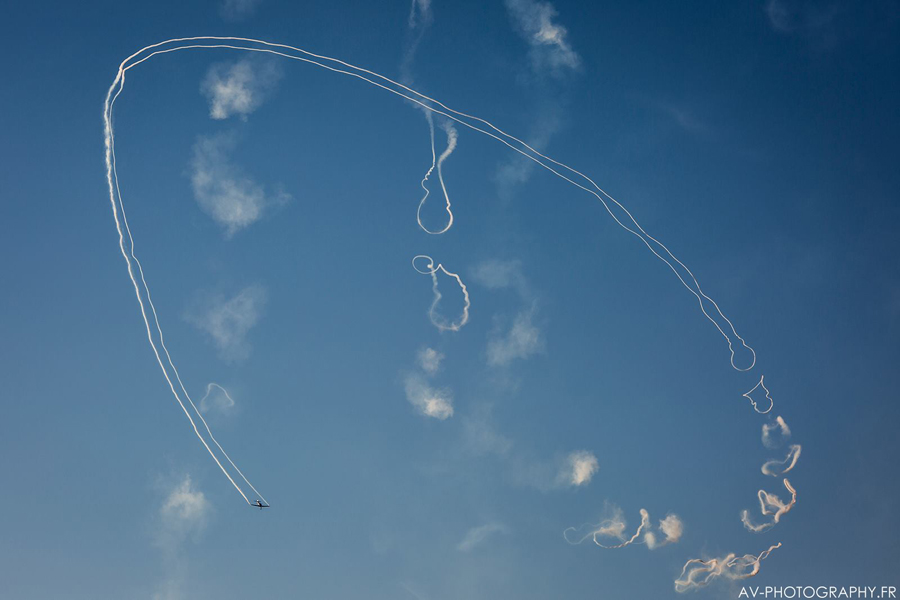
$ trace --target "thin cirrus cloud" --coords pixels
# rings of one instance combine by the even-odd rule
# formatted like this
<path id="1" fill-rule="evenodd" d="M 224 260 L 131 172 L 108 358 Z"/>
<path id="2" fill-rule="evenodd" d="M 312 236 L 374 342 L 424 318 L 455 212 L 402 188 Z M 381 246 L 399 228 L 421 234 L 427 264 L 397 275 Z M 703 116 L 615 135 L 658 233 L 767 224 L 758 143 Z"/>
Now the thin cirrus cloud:
<path id="1" fill-rule="evenodd" d="M 463 538 L 456 546 L 457 550 L 461 552 L 468 552 L 487 541 L 488 539 L 496 534 L 504 534 L 508 533 L 508 529 L 501 523 L 497 522 L 490 522 L 485 524 L 469 529 Z"/>
<path id="2" fill-rule="evenodd" d="M 249 356 L 251 348 L 247 340 L 247 335 L 260 319 L 267 299 L 267 292 L 261 285 L 255 284 L 246 287 L 230 298 L 220 294 L 212 295 L 198 302 L 186 312 L 185 319 L 206 334 L 213 343 L 222 359 L 231 362 L 242 360 Z"/>
<path id="3" fill-rule="evenodd" d="M 234 22 L 243 20 L 253 15 L 263 0 L 223 0 L 219 10 L 220 15 L 224 20 Z"/>
<path id="4" fill-rule="evenodd" d="M 505 4 L 517 30 L 524 39 L 529 43 L 532 66 L 536 72 L 547 72 L 557 75 L 567 70 L 577 69 L 580 64 L 580 58 L 569 42 L 566 28 L 554 21 L 558 14 L 553 4 L 536 0 L 506 0 Z"/>
<path id="5" fill-rule="evenodd" d="M 259 107 L 274 89 L 282 75 L 277 63 L 267 60 L 242 59 L 232 63 L 218 63 L 211 66 L 201 84 L 201 91 L 207 98 L 210 106 L 208 115 L 215 120 L 223 120 L 238 115 L 243 121 Z"/>
<path id="6" fill-rule="evenodd" d="M 221 133 L 210 136 L 199 136 L 194 145 L 191 163 L 191 182 L 195 198 L 199 206 L 218 224 L 224 228 L 226 238 L 231 238 L 234 234 L 259 220 L 268 208 L 285 204 L 291 199 L 290 195 L 278 189 L 274 194 L 267 194 L 264 186 L 242 172 L 231 160 L 231 155 L 237 145 L 234 133 Z"/>

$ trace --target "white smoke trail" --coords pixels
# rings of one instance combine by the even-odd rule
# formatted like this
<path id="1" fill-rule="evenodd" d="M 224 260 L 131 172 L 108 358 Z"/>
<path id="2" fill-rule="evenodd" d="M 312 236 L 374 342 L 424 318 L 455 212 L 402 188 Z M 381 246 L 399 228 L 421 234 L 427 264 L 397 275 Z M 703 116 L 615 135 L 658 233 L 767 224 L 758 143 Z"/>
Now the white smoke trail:
<path id="1" fill-rule="evenodd" d="M 743 371 L 750 370 L 756 363 L 756 353 L 736 331 L 731 321 L 726 317 L 713 299 L 703 292 L 693 272 L 664 245 L 644 230 L 626 208 L 584 174 L 539 152 L 520 139 L 508 134 L 488 121 L 456 110 L 407 86 L 374 72 L 337 59 L 312 53 L 293 46 L 240 37 L 195 36 L 171 39 L 145 46 L 122 61 L 104 102 L 105 159 L 110 202 L 119 238 L 119 246 L 135 290 L 150 345 L 172 393 L 191 423 L 196 435 L 229 480 L 249 504 L 249 499 L 227 471 L 198 430 L 169 373 L 171 369 L 185 398 L 199 418 L 203 419 L 186 390 L 164 342 L 161 328 L 140 261 L 136 258 L 134 241 L 125 213 L 116 170 L 113 113 L 115 102 L 124 89 L 126 71 L 155 56 L 190 49 L 228 49 L 272 54 L 318 66 L 333 72 L 354 77 L 405 99 L 423 108 L 492 138 L 531 160 L 562 179 L 594 196 L 619 226 L 639 238 L 652 253 L 669 267 L 685 288 L 697 299 L 702 313 L 712 323 L 727 342 L 732 368 Z M 752 362 L 745 368 L 735 364 L 734 340 L 707 310 L 704 300 L 709 302 L 735 339 L 752 354 Z M 437 269 L 456 279 L 464 293 L 466 304 L 460 323 L 436 324 L 439 329 L 458 330 L 468 319 L 468 294 L 458 275 L 448 272 L 439 265 L 430 272 L 435 282 Z M 147 305 L 151 310 L 159 339 L 158 349 L 150 324 Z M 623 213 L 622 217 L 630 226 L 617 216 L 607 200 Z M 160 354 L 159 347 L 166 356 L 167 367 Z M 436 298 L 432 309 L 440 298 L 435 285 Z M 129 250 L 125 244 L 125 233 L 129 239 Z M 572 177 L 580 178 L 585 184 L 576 182 Z M 142 282 L 139 287 L 135 267 Z M 146 296 L 146 306 L 140 287 Z M 448 132 L 448 150 L 451 145 Z"/>
<path id="2" fill-rule="evenodd" d="M 760 414 L 766 414 L 770 412 L 774 406 L 774 402 L 770 395 L 768 388 L 764 385 L 764 376 L 761 376 L 760 380 L 751 390 L 741 395 L 749 400 L 754 410 L 755 411 Z M 765 398 L 769 404 L 765 410 L 760 410 L 756 401 L 753 399 L 752 394 L 757 388 L 761 388 L 765 393 Z"/>
<path id="3" fill-rule="evenodd" d="M 442 174 L 442 164 L 453 152 L 457 146 L 458 132 L 449 120 L 442 125 L 447 137 L 447 146 L 440 156 L 436 158 L 435 143 L 435 133 L 432 112 L 424 111 L 428 122 L 430 135 L 432 160 L 431 166 L 426 173 L 420 184 L 425 192 L 418 206 L 416 216 L 419 227 L 427 233 L 435 235 L 443 234 L 451 228 L 454 221 L 454 217 L 451 207 L 451 203 Z M 436 167 L 438 178 L 445 201 L 445 210 L 448 216 L 448 221 L 442 229 L 434 231 L 427 228 L 423 223 L 421 217 L 421 212 L 431 192 L 425 184 Z"/>
<path id="4" fill-rule="evenodd" d="M 431 323 L 441 331 L 458 331 L 468 322 L 469 316 L 470 300 L 466 285 L 462 281 L 458 274 L 447 271 L 442 264 L 435 265 L 432 258 L 426 255 L 418 255 L 413 258 L 412 263 L 414 269 L 421 274 L 430 275 L 432 279 L 434 298 L 428 312 Z M 436 309 L 442 297 L 438 287 L 437 271 L 440 271 L 456 280 L 463 294 L 464 300 L 463 313 L 457 322 L 449 322 L 436 315 Z M 418 259 L 428 260 L 424 271 L 415 264 Z"/>
<path id="5" fill-rule="evenodd" d="M 796 464 L 800 456 L 801 450 L 801 445 L 795 444 L 790 446 L 788 453 L 784 460 L 770 460 L 763 464 L 761 468 L 762 473 L 766 475 L 777 476 L 782 475 L 792 470 Z M 778 467 L 783 467 L 779 470 L 774 470 Z"/>
<path id="6" fill-rule="evenodd" d="M 174 397 L 189 420 L 194 432 L 221 470 L 247 503 L 252 504 L 247 496 L 224 467 L 201 434 L 175 387 L 154 341 L 145 304 L 135 274 L 133 265 L 137 267 L 144 293 L 153 316 L 154 325 L 159 337 L 159 344 L 185 398 L 201 421 L 210 437 L 228 461 L 250 487 L 268 504 L 237 467 L 214 437 L 209 427 L 187 392 L 164 341 L 164 337 L 140 261 L 135 254 L 135 243 L 127 219 L 118 182 L 115 154 L 115 142 L 112 115 L 115 102 L 124 88 L 125 70 L 123 61 L 115 80 L 108 90 L 104 106 L 105 158 L 111 206 L 118 234 L 120 251 L 126 261 L 128 272 L 133 284 L 144 322 L 149 342 L 159 365 Z M 128 233 L 129 253 L 125 248 L 124 233 Z M 112 95 L 117 85 L 119 89 Z M 121 222 L 118 216 L 121 210 Z"/>
<path id="7" fill-rule="evenodd" d="M 762 424 L 762 442 L 765 447 L 770 448 L 776 448 L 791 436 L 791 430 L 781 416 L 777 416 L 774 423 Z M 777 438 L 771 432 L 778 430 L 779 434 Z"/>
<path id="8" fill-rule="evenodd" d="M 735 370 L 746 371 L 752 369 L 756 362 L 756 353 L 736 331 L 732 322 L 727 318 L 713 299 L 704 293 L 692 271 L 663 244 L 645 231 L 627 209 L 586 175 L 565 164 L 539 152 L 520 139 L 507 133 L 486 120 L 453 109 L 442 103 L 411 88 L 377 73 L 334 58 L 312 53 L 293 46 L 240 37 L 197 36 L 171 39 L 144 47 L 123 61 L 115 82 L 124 81 L 124 72 L 156 55 L 190 49 L 229 49 L 268 53 L 318 66 L 333 72 L 354 77 L 401 97 L 430 111 L 439 114 L 468 128 L 493 138 L 571 184 L 589 193 L 599 200 L 609 214 L 620 227 L 639 238 L 650 251 L 670 268 L 685 288 L 696 297 L 702 313 L 716 328 L 726 341 L 730 354 L 730 363 Z M 735 362 L 735 341 L 751 353 L 752 358 L 749 365 L 740 368 Z M 705 301 L 709 302 L 716 315 L 722 319 L 722 324 L 708 312 Z M 158 49 L 166 44 L 180 44 L 170 48 Z M 622 214 L 621 220 L 611 207 L 616 207 Z M 579 183 L 571 178 L 580 178 L 585 184 Z M 297 56 L 287 52 L 296 52 L 303 55 Z M 143 52 L 148 54 L 137 59 Z M 483 125 L 487 129 L 469 121 Z"/>
<path id="9" fill-rule="evenodd" d="M 621 510 L 616 507 L 613 511 L 613 516 L 595 525 L 586 525 L 579 528 L 571 527 L 564 530 L 563 537 L 569 544 L 578 545 L 590 538 L 596 546 L 606 549 L 617 549 L 626 547 L 634 543 L 645 543 L 650 550 L 672 543 L 678 542 L 683 532 L 683 524 L 677 515 L 671 514 L 659 521 L 659 528 L 665 539 L 658 541 L 655 533 L 651 531 L 650 516 L 646 509 L 640 508 L 641 522 L 635 533 L 631 537 L 626 539 L 624 533 L 626 525 Z M 619 539 L 621 543 L 614 545 L 607 545 L 600 542 L 597 537 L 605 537 Z M 575 537 L 570 540 L 570 532 L 575 532 Z M 643 532 L 644 536 L 643 541 L 637 541 Z"/>
<path id="10" fill-rule="evenodd" d="M 791 494 L 791 501 L 785 504 L 777 495 L 769 493 L 763 490 L 758 490 L 758 497 L 760 504 L 761 513 L 765 516 L 772 515 L 772 520 L 768 522 L 757 525 L 751 521 L 748 510 L 742 511 L 741 520 L 747 530 L 756 533 L 764 531 L 772 527 L 780 521 L 781 517 L 789 512 L 796 503 L 797 497 L 797 493 L 794 487 L 790 483 L 786 477 L 783 481 L 786 488 Z"/>
<path id="11" fill-rule="evenodd" d="M 706 586 L 713 580 L 721 576 L 733 580 L 745 579 L 755 576 L 760 571 L 761 563 L 773 550 L 781 547 L 780 541 L 758 555 L 747 554 L 738 558 L 734 553 L 729 554 L 722 558 L 716 558 L 707 560 L 697 559 L 691 559 L 684 565 L 681 575 L 674 583 L 676 592 L 682 593 L 686 591 Z"/>
<path id="12" fill-rule="evenodd" d="M 235 401 L 224 387 L 214 382 L 211 382 L 207 384 L 206 392 L 199 402 L 201 412 L 208 412 L 209 408 L 208 407 L 207 400 L 215 387 L 217 389 L 223 394 L 229 403 L 223 407 L 220 401 L 217 407 L 221 410 L 227 410 L 235 405 Z"/>

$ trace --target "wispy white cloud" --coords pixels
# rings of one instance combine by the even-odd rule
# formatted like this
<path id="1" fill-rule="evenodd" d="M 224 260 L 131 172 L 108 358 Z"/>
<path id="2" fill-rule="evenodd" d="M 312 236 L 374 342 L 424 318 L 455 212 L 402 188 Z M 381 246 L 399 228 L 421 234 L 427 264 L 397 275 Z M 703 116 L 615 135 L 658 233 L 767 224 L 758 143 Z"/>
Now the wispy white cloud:
<path id="1" fill-rule="evenodd" d="M 644 541 L 651 550 L 673 543 L 677 543 L 680 539 L 683 533 L 684 527 L 682 522 L 678 516 L 674 514 L 669 514 L 659 521 L 659 531 L 663 534 L 663 538 L 660 540 L 653 531 L 649 531 L 644 534 Z"/>
<path id="2" fill-rule="evenodd" d="M 201 85 L 201 91 L 208 99 L 210 106 L 210 118 L 217 120 L 222 120 L 238 114 L 245 121 L 247 116 L 258 108 L 274 88 L 281 77 L 281 72 L 275 61 L 243 59 L 233 63 L 221 63 L 211 66 Z"/>
<path id="3" fill-rule="evenodd" d="M 468 454 L 475 457 L 490 456 L 506 457 L 511 451 L 514 445 L 512 440 L 495 429 L 490 420 L 490 411 L 483 407 L 476 415 L 463 418 L 463 450 Z"/>
<path id="4" fill-rule="evenodd" d="M 560 454 L 551 458 L 542 459 L 531 456 L 526 452 L 521 450 L 517 453 L 510 452 L 505 458 L 510 477 L 515 484 L 536 489 L 543 492 L 548 492 L 566 489 L 578 489 L 587 485 L 597 470 L 596 458 L 588 451 L 578 451 L 565 455 Z"/>
<path id="5" fill-rule="evenodd" d="M 255 284 L 243 289 L 229 299 L 220 294 L 213 295 L 199 302 L 185 313 L 186 320 L 208 335 L 216 347 L 221 358 L 228 361 L 242 360 L 249 356 L 250 346 L 246 339 L 249 332 L 259 320 L 264 306 L 267 300 L 267 292 L 262 286 Z"/>
<path id="6" fill-rule="evenodd" d="M 515 286 L 523 296 L 527 294 L 527 283 L 522 273 L 522 265 L 520 260 L 509 260 L 489 259 L 477 265 L 473 271 L 472 276 L 475 282 L 491 290 L 505 289 Z"/>
<path id="7" fill-rule="evenodd" d="M 832 1 L 820 4 L 815 2 L 791 0 L 769 0 L 766 4 L 764 10 L 772 28 L 781 33 L 792 33 L 796 31 L 812 31 L 819 30 L 830 25 L 839 14 L 839 7 L 837 2 Z"/>
<path id="8" fill-rule="evenodd" d="M 221 17 L 226 20 L 234 22 L 242 20 L 252 15 L 256 10 L 262 0 L 223 0 L 219 10 Z"/>
<path id="9" fill-rule="evenodd" d="M 573 452 L 567 457 L 565 468 L 561 472 L 561 476 L 567 480 L 572 486 L 580 486 L 588 484 L 591 480 L 594 474 L 598 471 L 599 465 L 597 458 L 593 453 L 585 450 Z"/>
<path id="10" fill-rule="evenodd" d="M 494 181 L 497 186 L 499 196 L 505 200 L 510 200 L 518 188 L 529 180 L 534 170 L 537 166 L 535 162 L 515 153 L 500 163 L 494 176 Z M 553 137 L 561 128 L 560 108 L 553 103 L 545 101 L 536 116 L 531 122 L 529 126 L 530 131 L 525 141 L 538 151 L 544 151 Z"/>
<path id="11" fill-rule="evenodd" d="M 433 20 L 433 15 L 431 7 L 431 0 L 412 0 L 408 20 L 408 28 L 414 29 L 427 27 Z"/>
<path id="12" fill-rule="evenodd" d="M 535 0 L 506 0 L 505 4 L 518 31 L 529 44 L 533 68 L 538 72 L 549 72 L 553 74 L 559 74 L 564 71 L 579 68 L 580 58 L 569 42 L 566 28 L 555 21 L 558 14 L 552 3 Z"/>
<path id="13" fill-rule="evenodd" d="M 445 420 L 454 414 L 452 396 L 449 390 L 432 388 L 420 375 L 413 374 L 406 377 L 404 383 L 407 400 L 423 415 L 441 420 Z"/>
<path id="14" fill-rule="evenodd" d="M 512 439 L 497 430 L 491 422 L 489 407 L 483 406 L 475 410 L 475 414 L 463 417 L 461 446 L 464 453 L 473 458 L 496 457 L 504 469 L 504 474 L 514 485 L 531 488 L 544 492 L 550 492 L 564 489 L 581 488 L 589 484 L 593 477 L 597 473 L 599 464 L 595 454 L 586 450 L 580 450 L 547 458 L 536 458 L 527 449 L 516 445 Z"/>
<path id="15" fill-rule="evenodd" d="M 157 591 L 153 596 L 154 600 L 181 600 L 186 597 L 183 590 L 187 574 L 186 558 L 183 551 L 183 547 L 187 541 L 197 541 L 206 526 L 210 508 L 204 494 L 195 488 L 190 477 L 186 475 L 181 481 L 171 488 L 159 510 L 154 542 L 162 553 L 165 576 Z"/>
<path id="16" fill-rule="evenodd" d="M 667 115 L 685 131 L 692 134 L 702 134 L 709 133 L 710 129 L 691 109 L 685 106 L 667 102 L 658 102 L 657 105 L 660 111 Z"/>
<path id="17" fill-rule="evenodd" d="M 469 530 L 457 546 L 457 550 L 464 552 L 470 551 L 477 546 L 483 543 L 491 536 L 498 533 L 508 533 L 507 528 L 502 524 L 498 522 L 490 522 L 483 525 L 475 527 Z"/>
<path id="18" fill-rule="evenodd" d="M 435 375 L 440 368 L 441 363 L 444 358 L 444 354 L 432 348 L 428 347 L 420 350 L 417 355 L 417 363 L 423 371 L 430 375 Z"/>
<path id="19" fill-rule="evenodd" d="M 500 325 L 498 321 L 490 335 L 487 346 L 487 361 L 490 366 L 506 366 L 516 360 L 528 358 L 543 350 L 543 340 L 540 330 L 534 323 L 534 318 L 537 310 L 535 303 L 530 307 L 518 313 L 513 320 L 511 326 L 507 329 Z"/>
<path id="20" fill-rule="evenodd" d="M 540 330 L 534 322 L 537 312 L 537 303 L 522 272 L 522 263 L 517 260 L 489 259 L 478 264 L 472 271 L 472 276 L 475 282 L 491 290 L 515 289 L 521 298 L 527 305 L 510 322 L 507 317 L 499 316 L 494 318 L 494 326 L 489 335 L 486 349 L 487 361 L 490 366 L 506 366 L 515 360 L 528 358 L 543 350 L 543 340 Z"/>
<path id="21" fill-rule="evenodd" d="M 193 148 L 191 181 L 195 199 L 203 210 L 212 217 L 214 221 L 225 228 L 225 235 L 229 238 L 237 232 L 260 219 L 268 207 L 285 204 L 292 197 L 279 189 L 274 195 L 267 194 L 263 185 L 244 175 L 239 167 L 232 162 L 230 156 L 236 145 L 236 140 L 233 134 L 222 133 L 217 135 L 198 137 Z"/>

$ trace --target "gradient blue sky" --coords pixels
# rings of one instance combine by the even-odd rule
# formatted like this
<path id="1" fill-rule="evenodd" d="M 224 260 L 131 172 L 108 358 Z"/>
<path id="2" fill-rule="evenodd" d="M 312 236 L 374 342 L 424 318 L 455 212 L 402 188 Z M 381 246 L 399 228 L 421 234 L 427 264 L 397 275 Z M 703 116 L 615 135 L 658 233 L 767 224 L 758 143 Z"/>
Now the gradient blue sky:
<path id="1" fill-rule="evenodd" d="M 356 3 L 261 0 L 241 15 L 219 3 L 21 3 L 4 8 L 0 156 L 0 316 L 0 475 L 6 503 L 0 519 L 0 598 L 217 598 L 426 599 L 667 598 L 686 559 L 758 552 L 782 542 L 749 585 L 898 585 L 898 416 L 900 305 L 900 160 L 900 7 L 894 2 L 617 3 L 553 0 L 577 67 L 558 65 L 531 47 L 504 2 L 432 2 L 433 20 L 408 67 L 417 89 L 541 145 L 547 153 L 590 175 L 687 263 L 760 357 L 748 374 L 731 370 L 724 342 L 671 272 L 609 218 L 595 199 L 539 169 L 529 170 L 499 143 L 464 129 L 443 170 L 457 221 L 447 235 L 431 238 L 415 226 L 420 180 L 431 162 L 427 124 L 419 110 L 371 86 L 294 62 L 258 60 L 250 68 L 277 70 L 263 102 L 244 118 L 212 119 L 201 85 L 213 65 L 230 66 L 243 56 L 230 50 L 185 52 L 155 58 L 132 70 L 115 111 L 119 176 L 135 239 L 174 360 L 195 399 L 214 381 L 228 389 L 236 406 L 207 413 L 218 439 L 274 507 L 251 511 L 205 453 L 170 394 L 151 353 L 117 242 L 104 179 L 101 103 L 122 59 L 148 43 L 189 35 L 236 35 L 292 44 L 399 78 L 410 43 L 407 2 Z M 739 512 L 757 507 L 756 490 L 784 491 L 758 467 L 779 453 L 760 444 L 761 418 L 742 397 L 762 375 L 803 454 L 791 478 L 799 493 L 797 506 L 771 531 L 752 535 L 741 526 Z M 196 142 L 230 135 L 230 162 L 273 199 L 261 219 L 230 236 L 198 204 L 191 183 Z M 608 505 L 620 506 L 632 531 L 645 507 L 655 522 L 671 511 L 686 525 L 680 542 L 650 552 L 644 545 L 615 550 L 565 544 L 563 529 L 599 520 Z M 468 282 L 472 319 L 460 332 L 439 332 L 429 323 L 430 281 L 409 266 L 415 254 L 429 254 Z M 405 398 L 404 384 L 426 346 L 447 356 L 430 385 L 452 391 L 454 415 L 443 421 L 422 416 Z M 255 326 L 219 349 L 199 327 L 211 304 L 249 289 L 263 298 Z M 529 356 L 498 366 L 488 348 L 525 314 L 541 340 Z M 600 468 L 587 485 L 566 487 L 555 480 L 559 462 L 578 449 L 594 453 Z M 496 290 L 478 280 L 479 268 L 491 260 L 518 264 L 522 285 Z M 461 307 L 451 281 L 442 278 L 442 313 L 452 319 Z M 717 582 L 698 596 L 738 597 L 733 583 Z M 470 530 L 494 531 L 475 547 L 459 546 Z M 165 508 L 179 488 L 194 502 Z"/>

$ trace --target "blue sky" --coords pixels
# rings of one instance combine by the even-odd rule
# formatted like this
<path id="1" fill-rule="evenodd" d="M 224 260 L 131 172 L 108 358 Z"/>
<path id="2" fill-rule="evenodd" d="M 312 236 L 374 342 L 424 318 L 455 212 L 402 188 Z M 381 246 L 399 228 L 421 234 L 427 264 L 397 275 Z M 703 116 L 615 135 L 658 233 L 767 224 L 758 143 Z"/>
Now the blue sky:
<path id="1" fill-rule="evenodd" d="M 688 560 L 757 554 L 780 542 L 753 579 L 734 580 L 730 569 L 690 595 L 737 598 L 742 585 L 898 585 L 897 497 L 900 277 L 897 266 L 900 10 L 896 2 L 750 2 L 698 7 L 665 2 L 601 3 L 553 1 L 343 3 L 230 0 L 189 4 L 33 3 L 6 9 L 0 185 L 1 315 L 0 475 L 7 500 L 0 522 L 0 596 L 14 598 L 468 598 L 681 597 L 673 585 Z M 196 35 L 231 35 L 289 44 L 373 70 L 503 129 L 594 179 L 688 267 L 758 356 L 752 371 L 732 369 L 727 344 L 671 270 L 612 220 L 598 200 L 459 122 L 452 127 L 458 144 L 441 166 L 455 221 L 446 234 L 428 235 L 415 221 L 423 177 L 433 162 L 424 111 L 393 94 L 307 64 L 234 50 L 188 50 L 157 56 L 131 69 L 114 113 L 117 170 L 124 206 L 168 347 L 186 388 L 225 450 L 273 508 L 252 511 L 200 444 L 156 364 L 118 243 L 103 164 L 103 101 L 121 60 L 150 43 Z M 789 500 L 782 478 L 762 474 L 763 462 L 784 458 L 793 443 L 803 452 L 788 475 L 798 500 L 772 527 L 755 534 L 740 523 L 743 509 L 756 526 L 773 521 L 759 511 L 759 489 Z M 598 531 L 604 546 L 627 542 L 641 523 L 641 508 L 650 518 L 633 544 L 616 549 L 566 543 L 563 530 Z M 432 231 L 447 223 L 436 171 L 420 216 Z M 763 375 L 776 405 L 760 416 L 743 396 Z M 433 257 L 441 298 L 431 316 L 432 280 L 411 265 L 416 254 Z M 790 439 L 766 448 L 760 434 L 779 415 L 790 428 Z M 472 306 L 458 332 L 437 328 L 462 321 L 463 295 L 450 272 L 464 282 Z M 435 154 L 447 148 L 449 121 L 435 117 Z"/>

